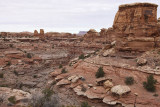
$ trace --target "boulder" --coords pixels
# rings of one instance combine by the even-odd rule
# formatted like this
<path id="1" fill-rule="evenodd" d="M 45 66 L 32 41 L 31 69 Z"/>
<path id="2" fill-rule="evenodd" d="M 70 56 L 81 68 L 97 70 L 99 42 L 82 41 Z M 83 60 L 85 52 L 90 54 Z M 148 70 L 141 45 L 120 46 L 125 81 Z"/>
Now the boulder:
<path id="1" fill-rule="evenodd" d="M 66 79 L 63 79 L 61 80 L 55 85 L 60 86 L 67 85 L 71 83 L 70 81 Z"/>
<path id="2" fill-rule="evenodd" d="M 112 49 L 109 49 L 105 51 L 104 50 L 103 56 L 106 57 L 110 55 L 115 53 L 115 49 L 114 48 L 110 48 Z"/>
<path id="3" fill-rule="evenodd" d="M 22 91 L 22 90 L 8 88 L 6 87 L 0 87 L 0 96 L 4 96 L 4 100 L 8 102 L 8 98 L 12 97 L 10 96 L 15 96 L 15 100 L 17 100 L 14 102 L 21 103 L 22 106 L 25 102 L 22 101 L 26 101 L 30 99 L 31 99 L 32 95 L 30 93 Z"/>
<path id="4" fill-rule="evenodd" d="M 103 99 L 105 95 L 105 89 L 103 87 L 99 87 L 98 89 L 97 87 L 95 91 L 93 88 L 88 89 L 85 93 L 85 95 L 88 97 L 86 98 L 93 99 Z"/>
<path id="5" fill-rule="evenodd" d="M 101 78 L 96 79 L 96 84 L 102 86 L 103 86 L 103 83 L 108 80 L 112 81 L 112 79 L 110 78 L 103 77 Z"/>
<path id="6" fill-rule="evenodd" d="M 26 81 L 22 82 L 22 85 L 28 87 L 32 88 L 38 83 L 30 81 L 29 81 Z"/>
<path id="7" fill-rule="evenodd" d="M 117 85 L 111 88 L 112 95 L 113 94 L 120 95 L 118 96 L 124 95 L 132 91 L 131 90 L 128 86 L 121 85 Z"/>
<path id="8" fill-rule="evenodd" d="M 67 79 L 73 83 L 79 82 L 77 81 L 82 77 L 80 76 L 74 75 L 72 76 L 71 76 Z"/>
<path id="9" fill-rule="evenodd" d="M 61 74 L 61 72 L 59 71 L 56 71 L 52 72 L 49 74 L 53 77 L 55 77 Z"/>
<path id="10" fill-rule="evenodd" d="M 147 64 L 147 60 L 143 58 L 138 58 L 137 61 L 137 65 L 142 66 Z"/>
<path id="11" fill-rule="evenodd" d="M 110 96 L 106 96 L 105 98 L 104 96 L 103 102 L 109 105 L 113 105 L 112 106 L 117 104 L 116 98 L 115 100 L 114 98 Z"/>
<path id="12" fill-rule="evenodd" d="M 113 83 L 109 80 L 105 81 L 103 84 L 104 88 L 109 89 L 113 87 Z"/>
<path id="13" fill-rule="evenodd" d="M 76 83 L 80 78 L 81 77 L 77 76 L 71 80 L 72 83 Z"/>
<path id="14" fill-rule="evenodd" d="M 82 91 L 82 87 L 80 86 L 78 86 L 72 90 L 74 90 L 74 93 L 75 91 L 77 95 L 82 96 L 86 96 L 84 91 Z"/>

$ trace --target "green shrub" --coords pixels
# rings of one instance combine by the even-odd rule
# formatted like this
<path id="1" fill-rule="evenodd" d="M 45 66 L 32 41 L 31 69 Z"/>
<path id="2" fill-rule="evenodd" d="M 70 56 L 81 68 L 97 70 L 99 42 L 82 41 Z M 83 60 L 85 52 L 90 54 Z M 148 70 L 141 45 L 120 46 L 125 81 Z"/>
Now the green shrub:
<path id="1" fill-rule="evenodd" d="M 81 107 L 92 107 L 87 103 L 89 102 L 82 102 L 81 105 Z"/>
<path id="2" fill-rule="evenodd" d="M 132 77 L 126 77 L 125 80 L 126 85 L 130 85 L 134 84 L 134 78 Z"/>
<path id="3" fill-rule="evenodd" d="M 54 91 L 48 88 L 42 91 L 42 92 L 44 95 L 45 99 L 48 99 L 49 101 L 50 97 L 54 94 Z"/>
<path id="4" fill-rule="evenodd" d="M 62 68 L 63 67 L 61 63 L 59 66 L 59 68 Z"/>
<path id="5" fill-rule="evenodd" d="M 32 58 L 32 57 L 31 53 L 27 53 L 27 58 Z"/>
<path id="6" fill-rule="evenodd" d="M 159 95 L 155 93 L 153 96 L 156 97 L 160 96 Z"/>
<path id="7" fill-rule="evenodd" d="M 99 67 L 98 72 L 97 70 L 95 77 L 96 75 L 96 78 L 104 77 L 105 74 L 103 70 L 103 67 Z"/>
<path id="8" fill-rule="evenodd" d="M 33 78 L 37 78 L 37 75 L 33 75 Z"/>
<path id="9" fill-rule="evenodd" d="M 9 62 L 5 65 L 10 66 L 11 65 L 11 61 L 7 61 Z"/>
<path id="10" fill-rule="evenodd" d="M 61 73 L 67 73 L 66 69 L 64 67 L 61 71 Z"/>
<path id="11" fill-rule="evenodd" d="M 52 49 L 54 49 L 54 45 L 52 45 Z"/>
<path id="12" fill-rule="evenodd" d="M 147 78 L 147 81 L 145 82 L 143 82 L 143 86 L 147 91 L 154 92 L 156 90 L 155 85 L 157 82 L 158 81 L 154 79 L 153 75 L 149 75 Z"/>
<path id="13" fill-rule="evenodd" d="M 18 76 L 18 72 L 15 70 L 12 72 L 17 76 Z"/>
<path id="14" fill-rule="evenodd" d="M 9 87 L 9 85 L 7 84 L 1 84 L 0 87 Z"/>
<path id="15" fill-rule="evenodd" d="M 3 78 L 4 77 L 4 73 L 0 73 L 0 78 Z"/>
<path id="16" fill-rule="evenodd" d="M 16 100 L 15 96 L 12 96 L 8 98 L 8 101 L 13 104 L 16 104 Z"/>
<path id="17" fill-rule="evenodd" d="M 82 53 L 79 57 L 79 59 L 85 59 L 84 53 L 83 55 Z"/>
<path id="18" fill-rule="evenodd" d="M 9 44 L 10 47 L 13 48 L 13 44 Z"/>
<path id="19" fill-rule="evenodd" d="M 86 92 L 87 90 L 83 85 L 81 91 Z"/>
<path id="20" fill-rule="evenodd" d="M 58 82 L 54 81 L 50 84 L 53 85 L 54 85 Z"/>

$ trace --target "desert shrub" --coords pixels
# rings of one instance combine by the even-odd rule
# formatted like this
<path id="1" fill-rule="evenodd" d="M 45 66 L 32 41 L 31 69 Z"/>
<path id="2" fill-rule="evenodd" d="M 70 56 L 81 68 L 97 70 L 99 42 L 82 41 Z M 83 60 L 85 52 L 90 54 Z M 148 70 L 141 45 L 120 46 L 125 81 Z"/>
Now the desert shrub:
<path id="1" fill-rule="evenodd" d="M 69 63 L 69 66 L 72 66 L 72 63 Z"/>
<path id="2" fill-rule="evenodd" d="M 67 73 L 66 69 L 64 67 L 61 71 L 61 73 Z"/>
<path id="3" fill-rule="evenodd" d="M 4 77 L 4 73 L 0 73 L 0 78 L 3 78 Z"/>
<path id="4" fill-rule="evenodd" d="M 15 96 L 12 96 L 8 98 L 8 101 L 13 104 L 16 104 L 16 100 Z"/>
<path id="5" fill-rule="evenodd" d="M 58 82 L 54 81 L 50 84 L 53 85 L 54 85 Z"/>
<path id="6" fill-rule="evenodd" d="M 159 95 L 155 93 L 153 96 L 156 97 L 160 96 Z"/>
<path id="7" fill-rule="evenodd" d="M 147 78 L 147 81 L 145 82 L 143 82 L 143 86 L 147 91 L 154 92 L 156 90 L 155 85 L 157 82 L 158 81 L 154 79 L 153 75 L 149 75 Z"/>
<path id="8" fill-rule="evenodd" d="M 89 54 L 85 57 L 88 58 L 92 55 Z"/>
<path id="9" fill-rule="evenodd" d="M 43 93 L 35 93 L 33 94 L 31 100 L 30 98 L 29 105 L 32 107 L 60 107 L 59 103 L 59 99 L 57 95 L 56 94 L 52 94 L 48 100 L 48 98 L 46 99 L 45 95 L 46 97 L 46 91 L 47 93 L 49 92 L 45 90 L 45 93 L 41 92 Z"/>
<path id="10" fill-rule="evenodd" d="M 9 87 L 9 85 L 7 84 L 1 84 L 0 87 Z"/>
<path id="11" fill-rule="evenodd" d="M 87 103 L 89 102 L 82 102 L 81 105 L 81 107 L 92 107 Z"/>
<path id="12" fill-rule="evenodd" d="M 54 49 L 54 45 L 52 45 L 52 49 Z"/>
<path id="13" fill-rule="evenodd" d="M 134 78 L 132 77 L 126 77 L 125 80 L 126 85 L 130 85 L 134 84 Z"/>
<path id="14" fill-rule="evenodd" d="M 82 53 L 79 57 L 79 59 L 85 59 L 84 53 L 83 55 Z"/>
<path id="15" fill-rule="evenodd" d="M 27 53 L 27 58 L 32 58 L 32 57 L 31 53 Z"/>
<path id="16" fill-rule="evenodd" d="M 48 99 L 46 100 L 50 99 L 50 98 L 54 93 L 54 91 L 48 88 L 44 89 L 42 92 L 44 95 L 45 99 Z"/>
<path id="17" fill-rule="evenodd" d="M 78 107 L 74 105 L 69 105 L 65 106 L 64 105 L 61 107 Z"/>
<path id="18" fill-rule="evenodd" d="M 61 63 L 59 66 L 59 68 L 62 68 L 63 67 Z"/>
<path id="19" fill-rule="evenodd" d="M 11 61 L 7 61 L 9 62 L 5 65 L 10 66 L 11 65 Z"/>
<path id="20" fill-rule="evenodd" d="M 95 77 L 96 75 L 96 78 L 104 77 L 105 74 L 103 70 L 103 67 L 99 67 L 98 72 L 97 70 Z"/>
<path id="21" fill-rule="evenodd" d="M 37 78 L 37 75 L 33 75 L 33 78 Z"/>
<path id="22" fill-rule="evenodd" d="M 82 84 L 82 88 L 81 91 L 86 92 L 87 90 Z"/>
<path id="23" fill-rule="evenodd" d="M 17 76 L 18 76 L 18 72 L 15 70 L 12 72 Z"/>
<path id="24" fill-rule="evenodd" d="M 10 47 L 13 48 L 13 44 L 9 44 Z"/>
<path id="25" fill-rule="evenodd" d="M 5 95 L 1 94 L 0 97 L 0 105 L 4 102 L 5 98 Z"/>

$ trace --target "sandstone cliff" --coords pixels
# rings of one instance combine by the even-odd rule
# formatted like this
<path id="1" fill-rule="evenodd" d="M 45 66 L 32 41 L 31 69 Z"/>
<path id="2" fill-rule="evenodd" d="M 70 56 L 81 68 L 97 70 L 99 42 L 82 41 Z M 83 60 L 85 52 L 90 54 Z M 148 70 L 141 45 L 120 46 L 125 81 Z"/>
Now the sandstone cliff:
<path id="1" fill-rule="evenodd" d="M 115 17 L 113 27 L 114 30 L 117 34 L 117 49 L 120 50 L 125 51 L 123 50 L 134 51 L 144 51 L 152 49 L 158 46 L 159 46 L 159 32 L 157 24 L 157 9 L 158 5 L 149 3 L 135 3 L 133 4 L 129 4 L 121 5 L 120 4 L 119 9 Z"/>

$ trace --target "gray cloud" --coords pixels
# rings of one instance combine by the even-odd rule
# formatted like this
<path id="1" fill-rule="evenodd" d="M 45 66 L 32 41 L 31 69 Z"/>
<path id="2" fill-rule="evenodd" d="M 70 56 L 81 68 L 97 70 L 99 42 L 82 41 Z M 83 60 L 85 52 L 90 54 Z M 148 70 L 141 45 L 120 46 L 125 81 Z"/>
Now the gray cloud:
<path id="1" fill-rule="evenodd" d="M 32 30 L 37 29 L 44 28 L 46 32 L 47 31 L 52 31 L 77 32 L 80 30 L 87 30 L 91 28 L 98 30 L 105 27 L 106 28 L 111 27 L 113 23 L 114 17 L 117 11 L 120 4 L 138 2 L 149 2 L 159 4 L 159 0 L 1 0 L 0 3 L 0 31 L 34 31 Z M 158 17 L 160 17 L 160 8 L 158 8 Z"/>

